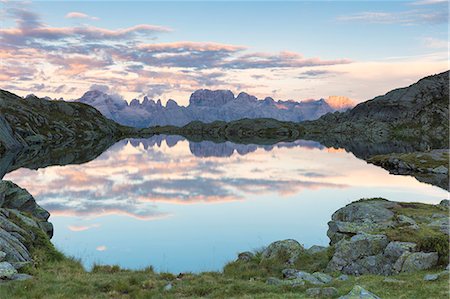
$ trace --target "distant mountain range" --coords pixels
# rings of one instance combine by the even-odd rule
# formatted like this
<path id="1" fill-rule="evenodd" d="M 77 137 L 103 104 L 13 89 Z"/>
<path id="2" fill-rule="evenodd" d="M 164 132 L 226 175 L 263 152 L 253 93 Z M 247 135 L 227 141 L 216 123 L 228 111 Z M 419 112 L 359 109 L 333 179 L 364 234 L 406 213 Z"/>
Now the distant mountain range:
<path id="1" fill-rule="evenodd" d="M 337 111 L 345 111 L 356 105 L 350 98 L 333 96 L 327 99 L 313 100 L 308 100 L 300 102 L 275 100 L 269 97 L 259 101 L 255 96 L 242 92 L 236 97 L 230 90 L 210 90 L 202 89 L 194 92 L 190 97 L 188 106 L 180 106 L 173 100 L 169 100 L 164 107 L 160 100 L 154 101 L 145 96 L 142 102 L 136 99 L 129 103 L 118 96 L 108 94 L 98 90 L 87 91 L 78 101 L 92 106 L 99 110 L 104 116 L 120 124 L 134 127 L 143 128 L 151 126 L 166 125 L 183 126 L 193 121 L 200 121 L 208 123 L 218 120 L 227 122 L 246 118 L 272 118 L 277 120 L 298 122 L 306 120 L 314 120 L 327 113 Z"/>

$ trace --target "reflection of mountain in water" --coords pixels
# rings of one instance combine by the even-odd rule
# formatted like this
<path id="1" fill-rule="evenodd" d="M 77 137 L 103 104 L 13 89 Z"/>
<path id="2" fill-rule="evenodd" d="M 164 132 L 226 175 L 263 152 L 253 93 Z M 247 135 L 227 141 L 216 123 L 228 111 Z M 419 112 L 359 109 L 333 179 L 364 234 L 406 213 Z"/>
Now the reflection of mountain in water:
<path id="1" fill-rule="evenodd" d="M 189 149 L 192 154 L 197 157 L 230 157 L 235 153 L 243 155 L 256 151 L 258 148 L 262 148 L 267 151 L 271 151 L 275 148 L 289 148 L 298 147 L 323 149 L 325 147 L 319 143 L 314 141 L 300 140 L 292 142 L 281 142 L 274 145 L 238 144 L 230 142 L 217 143 L 210 141 L 195 142 L 189 141 Z M 169 148 L 176 146 L 178 142 L 187 140 L 184 137 L 168 135 L 157 135 L 147 139 L 129 139 L 129 143 L 135 147 L 139 147 L 141 144 L 146 150 L 156 146 L 161 147 L 164 141 Z"/>

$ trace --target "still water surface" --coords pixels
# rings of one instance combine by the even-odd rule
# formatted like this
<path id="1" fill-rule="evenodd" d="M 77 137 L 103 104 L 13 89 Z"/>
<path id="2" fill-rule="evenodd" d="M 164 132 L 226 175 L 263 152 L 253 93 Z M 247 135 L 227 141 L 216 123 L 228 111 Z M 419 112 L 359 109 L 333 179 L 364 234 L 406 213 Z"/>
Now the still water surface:
<path id="1" fill-rule="evenodd" d="M 156 270 L 175 272 L 220 270 L 226 262 L 233 260 L 238 252 L 260 248 L 276 240 L 294 238 L 307 247 L 314 245 L 327 245 L 327 223 L 334 211 L 352 201 L 365 197 L 384 197 L 391 200 L 436 203 L 449 196 L 447 191 L 417 181 L 411 177 L 390 175 L 387 171 L 358 159 L 352 154 L 339 149 L 327 148 L 313 141 L 299 141 L 271 146 L 239 145 L 231 143 L 216 144 L 211 142 L 190 143 L 182 138 L 158 136 L 150 139 L 121 141 L 92 161 L 81 165 L 53 166 L 37 170 L 20 169 L 8 174 L 4 179 L 11 180 L 34 195 L 38 203 L 50 212 L 55 231 L 52 241 L 64 253 L 81 259 L 88 269 L 93 263 L 116 264 L 126 268 L 138 269 L 152 264 Z"/>

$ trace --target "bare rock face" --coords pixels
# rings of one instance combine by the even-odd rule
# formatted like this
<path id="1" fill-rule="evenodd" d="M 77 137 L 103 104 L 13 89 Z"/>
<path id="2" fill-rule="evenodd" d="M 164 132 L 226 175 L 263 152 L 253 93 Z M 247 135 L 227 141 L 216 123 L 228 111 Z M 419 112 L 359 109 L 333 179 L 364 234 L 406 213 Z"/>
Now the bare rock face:
<path id="1" fill-rule="evenodd" d="M 212 107 L 225 105 L 229 102 L 234 100 L 234 96 L 232 92 L 228 90 L 217 90 L 213 91 L 205 89 L 201 89 L 203 90 L 198 90 L 193 93 L 190 98 L 190 105 L 199 106 L 207 106 Z"/>
<path id="2" fill-rule="evenodd" d="M 21 188 L 9 181 L 0 181 L 0 251 L 1 255 L 0 278 L 9 279 L 18 271 L 13 271 L 32 261 L 28 246 L 32 245 L 37 238 L 35 230 L 41 230 L 51 238 L 53 234 L 53 225 L 46 220 L 50 217 L 48 212 L 40 207 L 26 190 Z"/>
<path id="3" fill-rule="evenodd" d="M 124 125 L 142 128 L 167 125 L 184 126 L 195 121 L 210 123 L 216 121 L 224 121 L 229 122 L 247 118 L 271 118 L 281 121 L 298 121 L 316 119 L 327 113 L 344 109 L 345 104 L 336 100 L 336 109 L 331 107 L 325 99 L 316 100 L 294 101 L 289 100 L 285 101 L 280 100 L 276 101 L 271 98 L 259 100 L 254 96 L 241 91 L 236 97 L 230 90 L 216 90 L 200 89 L 190 95 L 189 106 L 180 106 L 173 100 L 169 100 L 164 107 L 159 100 L 156 102 L 145 97 L 142 103 L 137 100 L 133 100 L 128 104 L 121 99 L 116 99 L 114 95 L 109 95 L 99 91 L 89 91 L 76 101 L 91 105 L 96 108 L 106 117 Z"/>

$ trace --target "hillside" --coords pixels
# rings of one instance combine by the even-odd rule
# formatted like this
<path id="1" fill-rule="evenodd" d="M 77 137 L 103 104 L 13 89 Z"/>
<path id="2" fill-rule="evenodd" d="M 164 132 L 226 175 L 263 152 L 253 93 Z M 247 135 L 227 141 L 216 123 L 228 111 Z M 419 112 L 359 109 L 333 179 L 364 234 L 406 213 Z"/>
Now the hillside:
<path id="1" fill-rule="evenodd" d="M 340 135 L 347 135 L 358 138 L 363 136 L 373 139 L 422 139 L 435 144 L 435 147 L 448 148 L 449 128 L 449 112 L 448 108 L 449 92 L 449 70 L 442 73 L 426 77 L 407 87 L 396 89 L 368 101 L 359 104 L 349 111 L 332 113 L 326 115 L 315 121 L 305 122 L 303 124 L 309 136 Z"/>
<path id="2" fill-rule="evenodd" d="M 0 90 L 0 154 L 8 150 L 17 150 L 43 144 L 54 147 L 72 147 L 81 144 L 86 145 L 93 141 L 97 141 L 103 138 L 118 139 L 134 130 L 124 127 L 104 117 L 94 108 L 88 105 L 80 103 L 69 103 L 61 101 L 51 101 L 34 97 L 28 97 L 25 99 L 4 90 Z"/>

